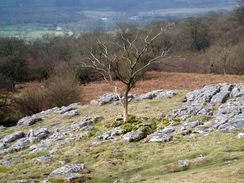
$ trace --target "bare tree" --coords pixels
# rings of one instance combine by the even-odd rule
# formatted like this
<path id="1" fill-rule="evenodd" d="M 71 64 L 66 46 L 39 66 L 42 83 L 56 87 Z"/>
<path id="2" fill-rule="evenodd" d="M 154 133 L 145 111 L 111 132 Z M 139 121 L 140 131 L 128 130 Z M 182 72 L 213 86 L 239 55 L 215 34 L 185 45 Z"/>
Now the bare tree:
<path id="1" fill-rule="evenodd" d="M 112 39 L 113 43 L 109 44 L 105 41 L 98 40 L 97 44 L 99 51 L 91 49 L 89 58 L 87 60 L 83 65 L 84 66 L 95 70 L 103 76 L 104 80 L 114 87 L 115 91 L 118 95 L 123 109 L 123 117 L 125 122 L 128 121 L 128 102 L 129 104 L 128 96 L 130 91 L 135 85 L 138 80 L 142 78 L 148 68 L 152 65 L 156 63 L 160 62 L 165 59 L 167 54 L 169 50 L 162 50 L 160 54 L 154 56 L 153 49 L 153 44 L 156 39 L 165 31 L 162 29 L 156 34 L 152 34 L 152 31 L 147 33 L 143 32 L 137 32 L 131 36 L 127 36 L 126 32 L 120 33 L 117 39 Z M 119 88 L 117 80 L 123 84 L 123 88 Z"/>

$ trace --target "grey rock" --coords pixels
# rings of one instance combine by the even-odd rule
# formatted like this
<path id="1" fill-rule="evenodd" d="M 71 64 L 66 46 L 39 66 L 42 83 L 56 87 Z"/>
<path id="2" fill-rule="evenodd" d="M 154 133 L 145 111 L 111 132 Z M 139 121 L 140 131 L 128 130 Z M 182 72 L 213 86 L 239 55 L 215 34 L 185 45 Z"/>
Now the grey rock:
<path id="1" fill-rule="evenodd" d="M 43 121 L 43 119 L 39 117 L 33 116 L 28 116 L 26 117 L 25 117 L 19 120 L 17 124 L 18 125 L 25 125 L 30 126 L 36 123 L 37 122 Z"/>
<path id="2" fill-rule="evenodd" d="M 111 103 L 115 101 L 118 101 L 119 99 L 118 94 L 116 93 L 107 93 L 103 95 L 97 100 L 93 100 L 92 99 L 91 104 L 96 105 L 103 105 Z"/>
<path id="3" fill-rule="evenodd" d="M 114 183 L 122 183 L 121 180 L 117 179 L 114 181 L 112 182 Z"/>
<path id="4" fill-rule="evenodd" d="M 34 144 L 29 147 L 29 151 L 31 154 L 46 150 L 47 150 L 53 145 L 54 141 L 58 140 L 57 139 L 50 137 L 47 139 L 45 139 L 36 144 Z"/>
<path id="5" fill-rule="evenodd" d="M 200 121 L 199 121 L 195 122 L 195 123 L 191 125 L 191 128 L 196 128 L 196 127 L 204 125 L 204 123 Z"/>
<path id="6" fill-rule="evenodd" d="M 130 132 L 124 135 L 123 138 L 126 142 L 134 142 L 139 141 L 145 137 L 145 134 L 143 132 L 139 131 L 134 131 L 136 132 Z"/>
<path id="7" fill-rule="evenodd" d="M 152 99 L 156 97 L 156 91 L 152 91 L 154 92 L 150 92 L 142 94 L 136 97 L 137 100 L 145 100 Z"/>
<path id="8" fill-rule="evenodd" d="M 166 90 L 160 89 L 162 90 L 156 90 L 146 93 L 139 95 L 134 99 L 141 101 L 139 100 L 148 100 L 155 99 L 159 100 L 164 99 L 171 98 L 176 95 L 177 95 L 177 92 L 174 90 Z"/>
<path id="9" fill-rule="evenodd" d="M 166 128 L 162 130 L 158 133 L 165 134 L 163 135 L 167 134 L 171 134 L 175 132 L 175 129 L 173 128 Z"/>
<path id="10" fill-rule="evenodd" d="M 205 103 L 209 103 L 214 95 L 215 95 L 220 91 L 220 87 L 222 86 L 219 85 L 208 85 L 210 86 L 205 86 L 205 87 L 199 90 L 196 90 L 191 92 L 186 95 L 187 102 L 191 102 L 204 104 Z"/>
<path id="11" fill-rule="evenodd" d="M 22 157 L 16 157 L 12 158 L 13 159 L 3 161 L 2 165 L 3 164 L 5 166 L 11 166 L 13 164 L 18 163 L 24 160 L 23 159 Z"/>
<path id="12" fill-rule="evenodd" d="M 57 176 L 64 173 L 71 173 L 78 172 L 82 171 L 85 167 L 86 166 L 82 163 L 78 163 L 80 164 L 76 164 L 66 165 L 51 172 L 50 176 Z"/>
<path id="13" fill-rule="evenodd" d="M 24 138 L 25 137 L 25 133 L 20 131 L 16 132 L 14 132 L 14 133 L 4 137 L 2 141 L 4 142 L 2 143 L 10 143 L 15 141 L 21 138 Z"/>
<path id="14" fill-rule="evenodd" d="M 45 156 L 37 157 L 36 160 L 41 163 L 48 163 L 52 161 L 52 157 L 49 155 Z"/>
<path id="15" fill-rule="evenodd" d="M 77 109 L 78 108 L 72 105 L 68 106 L 64 106 L 60 108 L 58 108 L 53 112 L 59 114 L 64 114 Z"/>
<path id="16" fill-rule="evenodd" d="M 34 183 L 38 182 L 34 179 L 21 179 L 16 181 L 18 182 L 16 183 Z"/>
<path id="17" fill-rule="evenodd" d="M 190 161 L 188 160 L 178 160 L 178 163 L 179 167 L 184 168 L 185 168 L 189 167 L 190 163 Z"/>
<path id="18" fill-rule="evenodd" d="M 223 124 L 218 127 L 219 130 L 226 133 L 233 133 L 239 130 L 243 130 L 244 128 L 244 120 L 240 119 L 234 119 L 230 121 L 227 121 L 229 122 Z"/>
<path id="19" fill-rule="evenodd" d="M 23 149 L 28 145 L 29 145 L 30 142 L 28 138 L 23 138 L 18 140 L 14 143 L 14 144 L 7 149 L 8 152 L 18 151 Z"/>
<path id="20" fill-rule="evenodd" d="M 117 136 L 121 135 L 125 133 L 125 130 L 124 130 L 120 128 L 116 128 L 114 129 L 113 129 L 104 133 L 103 135 L 97 137 L 98 139 L 103 140 L 115 140 L 115 136 Z"/>
<path id="21" fill-rule="evenodd" d="M 239 97 L 244 96 L 244 84 L 239 84 L 235 85 L 231 93 L 231 96 L 236 98 Z"/>
<path id="22" fill-rule="evenodd" d="M 94 117 L 89 117 L 82 119 L 81 120 L 77 122 L 73 122 L 71 125 L 71 128 L 77 130 L 82 130 L 89 129 L 89 128 L 92 124 L 96 122 L 105 119 L 101 116 L 92 116 Z"/>
<path id="23" fill-rule="evenodd" d="M 49 178 L 54 177 L 61 177 L 65 179 L 66 181 L 71 182 L 76 181 L 83 182 L 85 178 L 85 177 L 81 172 L 85 167 L 85 165 L 81 163 L 82 164 L 78 164 L 66 165 L 62 167 L 57 169 L 50 173 Z"/>
<path id="24" fill-rule="evenodd" d="M 175 129 L 173 128 L 165 128 L 165 129 L 157 131 L 152 134 L 148 137 L 150 143 L 151 142 L 168 142 L 172 140 L 172 135 L 175 131 Z"/>
<path id="25" fill-rule="evenodd" d="M 218 103 L 222 103 L 226 102 L 226 101 L 230 95 L 231 91 L 233 87 L 233 85 L 229 84 L 220 84 L 220 91 L 213 96 L 212 95 L 211 102 L 211 103 L 218 104 Z"/>
<path id="26" fill-rule="evenodd" d="M 33 131 L 33 130 L 30 131 L 29 136 L 32 137 L 37 138 L 39 140 L 46 138 L 48 136 L 49 132 L 47 128 L 42 128 L 38 129 Z"/>
<path id="27" fill-rule="evenodd" d="M 73 110 L 66 112 L 62 115 L 64 115 L 64 117 L 69 117 L 70 118 L 75 116 L 80 115 L 79 111 L 75 109 L 76 110 Z"/>
<path id="28" fill-rule="evenodd" d="M 216 94 L 216 95 L 211 98 L 211 103 L 218 104 L 218 103 L 222 103 L 226 102 L 226 101 L 228 98 L 230 94 L 230 91 L 222 91 Z"/>
<path id="29" fill-rule="evenodd" d="M 156 93 L 156 98 L 154 98 L 159 100 L 160 99 L 166 99 L 174 97 L 176 94 L 177 96 L 177 92 L 173 90 L 165 90 L 163 91 L 162 91 L 157 94 Z"/>
<path id="30" fill-rule="evenodd" d="M 206 158 L 201 155 L 201 156 L 198 157 L 193 160 L 194 163 L 197 163 L 205 160 Z"/>
<path id="31" fill-rule="evenodd" d="M 169 142 L 173 140 L 171 139 L 173 139 L 171 135 L 156 135 L 158 136 L 155 135 L 153 136 L 149 139 L 149 142 Z"/>

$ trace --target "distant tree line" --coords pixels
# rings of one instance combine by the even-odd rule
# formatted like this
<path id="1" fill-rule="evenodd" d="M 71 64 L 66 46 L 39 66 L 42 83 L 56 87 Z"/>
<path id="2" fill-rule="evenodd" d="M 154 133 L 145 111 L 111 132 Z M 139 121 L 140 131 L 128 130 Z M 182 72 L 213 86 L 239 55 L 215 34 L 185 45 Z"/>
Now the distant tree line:
<path id="1" fill-rule="evenodd" d="M 224 15 L 223 13 L 213 12 L 207 16 L 175 21 L 170 23 L 174 25 L 172 28 L 164 32 L 156 42 L 152 46 L 155 54 L 162 49 L 170 49 L 170 55 L 175 56 L 170 62 L 180 67 L 175 67 L 173 71 L 186 72 L 204 72 L 223 73 L 223 67 L 226 67 L 225 73 L 234 74 L 243 74 L 244 70 L 242 60 L 244 32 L 243 19 L 243 1 L 241 1 L 239 8 L 230 15 Z M 65 62 L 76 67 L 76 73 L 82 83 L 87 82 L 94 79 L 98 79 L 96 75 L 91 71 L 81 67 L 79 65 L 89 54 L 91 49 L 97 49 L 97 40 L 105 37 L 112 40 L 116 40 L 119 35 L 118 32 L 122 31 L 126 31 L 129 36 L 133 37 L 138 31 L 143 32 L 147 31 L 158 32 L 162 27 L 166 27 L 170 22 L 154 22 L 142 28 L 132 24 L 121 24 L 117 26 L 117 33 L 96 32 L 84 34 L 79 37 L 66 36 L 64 37 L 55 37 L 47 35 L 40 39 L 31 42 L 14 38 L 0 38 L 0 76 L 8 80 L 15 82 L 23 82 L 35 80 L 42 80 L 47 78 L 56 64 L 60 62 Z M 204 61 L 194 60 L 195 54 L 201 55 L 205 54 Z M 163 67 L 163 71 L 172 70 L 170 67 Z M 153 68 L 161 70 L 160 64 Z M 177 56 L 183 58 L 177 60 Z M 183 67 L 184 63 L 188 68 Z M 198 69 L 194 69 L 196 64 Z"/>

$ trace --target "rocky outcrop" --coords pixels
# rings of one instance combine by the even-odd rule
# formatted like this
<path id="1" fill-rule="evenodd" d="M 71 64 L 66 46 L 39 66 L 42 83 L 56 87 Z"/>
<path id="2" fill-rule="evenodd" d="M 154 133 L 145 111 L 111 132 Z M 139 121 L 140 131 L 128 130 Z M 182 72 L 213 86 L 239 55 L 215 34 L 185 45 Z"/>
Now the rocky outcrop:
<path id="1" fill-rule="evenodd" d="M 89 117 L 79 120 L 81 121 L 74 122 L 71 124 L 71 128 L 75 130 L 82 130 L 89 129 L 94 122 L 95 124 L 95 122 L 103 120 L 103 117 L 101 116 L 91 116 L 93 117 Z"/>
<path id="2" fill-rule="evenodd" d="M 53 163 L 63 146 L 73 144 L 82 140 L 86 140 L 89 138 L 88 142 L 89 148 L 95 148 L 100 145 L 107 143 L 135 143 L 139 141 L 145 143 L 161 143 L 176 142 L 182 138 L 201 138 L 206 136 L 210 133 L 216 131 L 227 133 L 236 133 L 236 138 L 242 139 L 244 136 L 243 132 L 244 128 L 244 84 L 218 84 L 209 86 L 187 93 L 181 107 L 172 111 L 169 115 L 161 114 L 154 118 L 129 116 L 128 122 L 124 123 L 121 115 L 115 121 L 111 121 L 108 117 L 102 123 L 98 123 L 105 118 L 95 114 L 88 117 L 82 116 L 79 120 L 71 118 L 78 115 L 82 108 L 77 103 L 66 107 L 49 109 L 38 114 L 21 119 L 18 123 L 17 132 L 7 135 L 8 129 L 2 128 L 0 140 L 0 155 L 4 158 L 0 161 L 3 166 L 11 166 L 16 163 L 23 161 L 25 156 L 21 157 L 8 156 L 9 153 L 20 151 L 18 154 L 26 153 L 33 154 L 35 163 L 43 165 Z M 84 171 L 84 163 L 69 165 L 64 161 L 61 168 L 59 168 L 50 173 L 47 180 L 54 178 L 61 178 L 68 182 L 83 182 L 87 177 L 87 171 Z M 172 90 L 157 90 L 148 93 L 131 97 L 134 100 L 147 100 L 156 99 L 158 100 L 173 97 L 177 93 Z M 204 157 L 201 156 L 191 160 L 176 160 L 173 164 L 182 169 L 184 169 L 199 161 L 203 161 Z M 111 94 L 100 100 L 97 104 L 102 105 L 119 100 L 115 96 Z M 122 149 L 111 150 L 112 156 L 120 156 L 127 153 Z M 42 123 L 33 125 L 41 120 Z M 36 154 L 44 152 L 46 154 Z M 41 124 L 45 125 L 40 128 Z"/>
<path id="3" fill-rule="evenodd" d="M 177 92 L 174 90 L 156 90 L 154 91 L 138 95 L 130 94 L 128 96 L 129 101 L 134 100 L 140 100 L 138 101 L 145 100 L 150 100 L 155 99 L 160 100 L 164 99 L 171 98 L 176 95 L 177 95 Z M 94 105 L 103 105 L 113 103 L 119 101 L 119 97 L 117 93 L 107 93 L 103 95 L 96 100 L 92 100 L 90 103 Z"/>
<path id="4" fill-rule="evenodd" d="M 120 128 L 117 128 L 113 129 L 104 133 L 104 134 L 97 137 L 97 139 L 102 140 L 108 140 L 113 141 L 117 140 L 116 137 L 121 135 L 125 133 L 125 130 L 124 130 Z"/>
<path id="5" fill-rule="evenodd" d="M 49 178 L 58 177 L 63 179 L 68 182 L 83 182 L 85 180 L 85 176 L 82 172 L 82 171 L 85 167 L 86 166 L 82 163 L 78 164 L 76 164 L 66 165 L 62 167 L 57 169 L 50 173 Z"/>
<path id="6" fill-rule="evenodd" d="M 30 130 L 29 137 L 31 140 L 32 141 L 39 141 L 47 137 L 48 137 L 49 133 L 48 129 L 46 128 L 40 128 L 36 130 Z"/>
<path id="7" fill-rule="evenodd" d="M 19 132 L 15 132 L 9 135 L 5 136 L 2 140 L 3 143 L 10 143 L 15 141 L 21 138 L 24 138 L 25 137 L 25 133 L 21 131 L 17 131 Z"/>
<path id="8" fill-rule="evenodd" d="M 130 132 L 124 135 L 123 137 L 124 141 L 129 142 L 134 142 L 139 141 L 145 137 L 145 133 L 144 133 L 141 131 L 137 131 L 133 132 Z"/>
<path id="9" fill-rule="evenodd" d="M 33 115 L 34 116 L 28 116 L 23 118 L 18 121 L 17 125 L 23 125 L 30 126 L 36 123 L 37 122 L 43 121 L 43 119 L 39 117 L 37 117 Z"/>
<path id="10" fill-rule="evenodd" d="M 173 128 L 164 128 L 166 129 L 156 131 L 156 132 L 152 134 L 148 137 L 150 143 L 151 142 L 168 142 L 172 140 L 172 135 L 175 131 L 175 129 Z"/>
<path id="11" fill-rule="evenodd" d="M 162 99 L 172 98 L 173 96 L 177 95 L 177 92 L 174 90 L 157 90 L 143 94 L 139 95 L 136 97 L 134 98 L 137 100 L 155 99 L 159 100 Z"/>
<path id="12" fill-rule="evenodd" d="M 96 100 L 92 100 L 90 103 L 94 105 L 103 105 L 114 102 L 114 101 L 118 101 L 119 99 L 118 94 L 114 93 L 107 93 L 103 95 Z"/>

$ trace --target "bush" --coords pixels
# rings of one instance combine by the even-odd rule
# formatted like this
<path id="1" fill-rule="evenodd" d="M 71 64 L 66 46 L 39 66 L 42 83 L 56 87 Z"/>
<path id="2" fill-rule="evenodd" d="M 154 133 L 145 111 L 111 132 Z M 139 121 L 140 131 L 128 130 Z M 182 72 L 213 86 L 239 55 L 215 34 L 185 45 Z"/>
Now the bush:
<path id="1" fill-rule="evenodd" d="M 8 127 L 13 126 L 15 125 L 17 121 L 21 116 L 14 108 L 12 104 L 13 102 L 12 97 L 7 94 L 1 93 L 0 94 L 0 125 L 3 125 Z"/>
<path id="2" fill-rule="evenodd" d="M 80 86 L 78 81 L 73 71 L 70 67 L 65 64 L 60 64 L 62 65 L 57 66 L 53 72 L 52 76 L 48 79 L 46 83 L 47 93 L 46 93 L 50 104 L 60 107 L 69 105 L 70 104 L 75 102 L 79 102 L 81 98 L 80 95 Z"/>
<path id="3" fill-rule="evenodd" d="M 33 87 L 23 91 L 19 96 L 15 97 L 15 101 L 17 109 L 23 114 L 26 115 L 31 115 L 40 112 L 46 108 L 47 106 L 46 96 L 45 93 L 44 89 L 43 89 L 39 87 Z"/>

